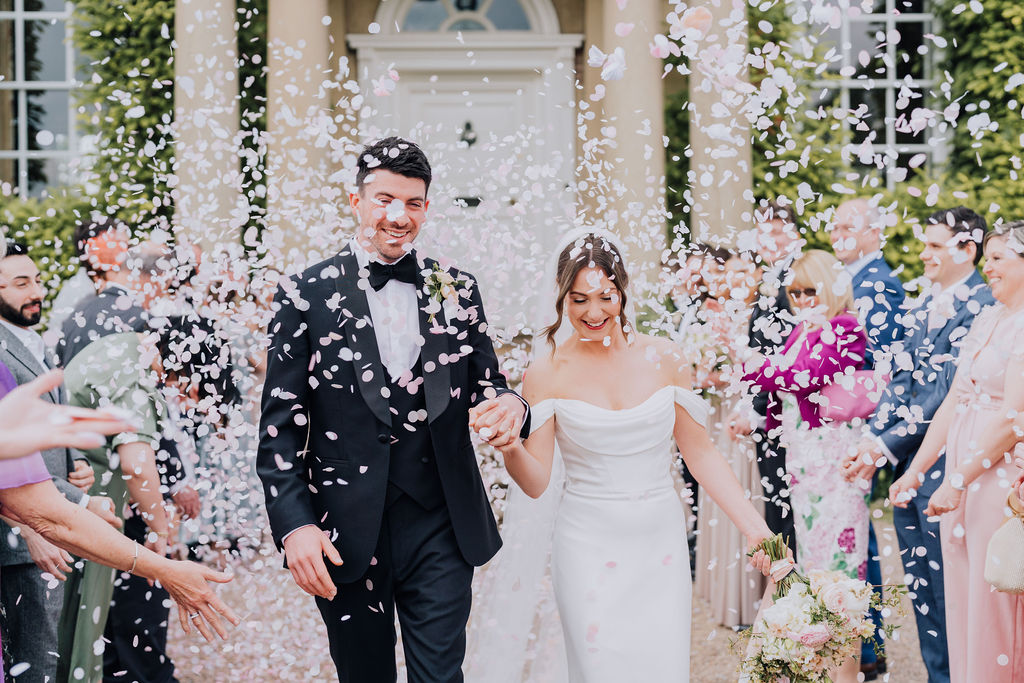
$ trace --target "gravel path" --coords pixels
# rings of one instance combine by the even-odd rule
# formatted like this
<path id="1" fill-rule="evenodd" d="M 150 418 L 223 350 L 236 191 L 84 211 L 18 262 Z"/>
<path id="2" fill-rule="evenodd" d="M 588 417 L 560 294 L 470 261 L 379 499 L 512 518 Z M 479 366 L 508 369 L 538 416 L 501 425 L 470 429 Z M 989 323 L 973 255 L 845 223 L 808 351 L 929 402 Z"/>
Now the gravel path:
<path id="1" fill-rule="evenodd" d="M 336 681 L 321 621 L 313 601 L 293 584 L 287 571 L 281 569 L 279 555 L 271 548 L 264 548 L 261 556 L 236 569 L 236 580 L 221 589 L 222 596 L 245 621 L 223 642 L 208 644 L 195 637 L 185 637 L 178 628 L 173 613 L 169 650 L 182 683 L 207 683 L 235 681 Z M 730 643 L 737 636 L 729 629 L 718 627 L 711 621 L 708 610 L 701 601 L 695 601 L 691 666 L 693 683 L 736 683 L 739 656 L 731 650 Z M 920 655 L 909 600 L 904 598 L 904 614 L 892 619 L 901 626 L 888 649 L 889 673 L 878 678 L 893 683 L 923 683 L 927 679 Z M 891 518 L 876 521 L 883 561 L 884 582 L 892 584 L 903 580 Z"/>

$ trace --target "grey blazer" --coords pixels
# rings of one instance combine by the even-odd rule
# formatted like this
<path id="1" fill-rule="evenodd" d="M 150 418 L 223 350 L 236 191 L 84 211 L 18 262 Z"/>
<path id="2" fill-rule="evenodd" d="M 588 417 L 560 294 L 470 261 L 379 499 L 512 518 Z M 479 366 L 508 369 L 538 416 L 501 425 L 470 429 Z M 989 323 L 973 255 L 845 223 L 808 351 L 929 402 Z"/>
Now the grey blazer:
<path id="1" fill-rule="evenodd" d="M 4 326 L 0 324 L 0 359 L 10 370 L 19 385 L 29 382 L 46 371 L 27 348 Z M 83 495 L 82 491 L 67 481 L 69 472 L 74 468 L 72 452 L 64 447 L 43 451 L 42 456 L 57 488 L 72 502 L 79 502 Z M 22 538 L 15 535 L 7 524 L 0 522 L 0 566 L 6 566 L 31 563 L 32 559 Z M 66 403 L 64 388 L 61 386 L 41 398 L 52 403 Z"/>

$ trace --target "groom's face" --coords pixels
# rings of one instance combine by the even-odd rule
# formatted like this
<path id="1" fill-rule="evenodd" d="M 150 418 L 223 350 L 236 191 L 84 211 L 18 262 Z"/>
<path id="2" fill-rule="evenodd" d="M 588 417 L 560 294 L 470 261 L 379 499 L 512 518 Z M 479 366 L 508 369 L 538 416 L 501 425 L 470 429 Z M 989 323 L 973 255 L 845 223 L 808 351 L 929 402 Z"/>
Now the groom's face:
<path id="1" fill-rule="evenodd" d="M 378 170 L 371 174 L 357 193 L 350 194 L 350 204 L 359 224 L 357 236 L 361 244 L 376 252 L 385 262 L 395 262 L 410 250 L 424 220 L 429 203 L 426 197 L 426 183 L 421 179 L 408 177 L 385 170 Z"/>

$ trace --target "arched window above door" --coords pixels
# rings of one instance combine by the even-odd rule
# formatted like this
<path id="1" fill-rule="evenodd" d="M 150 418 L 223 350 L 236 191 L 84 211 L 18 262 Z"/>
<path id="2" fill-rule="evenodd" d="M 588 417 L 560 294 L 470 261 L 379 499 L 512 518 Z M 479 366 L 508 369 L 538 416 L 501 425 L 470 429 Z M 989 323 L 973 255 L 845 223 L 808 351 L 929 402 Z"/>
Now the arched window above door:
<path id="1" fill-rule="evenodd" d="M 559 33 L 557 16 L 549 0 L 399 0 L 399 2 L 383 2 L 378 13 L 378 22 L 385 32 L 404 32 L 427 33 L 472 32 L 490 33 L 497 32 L 541 33 Z"/>

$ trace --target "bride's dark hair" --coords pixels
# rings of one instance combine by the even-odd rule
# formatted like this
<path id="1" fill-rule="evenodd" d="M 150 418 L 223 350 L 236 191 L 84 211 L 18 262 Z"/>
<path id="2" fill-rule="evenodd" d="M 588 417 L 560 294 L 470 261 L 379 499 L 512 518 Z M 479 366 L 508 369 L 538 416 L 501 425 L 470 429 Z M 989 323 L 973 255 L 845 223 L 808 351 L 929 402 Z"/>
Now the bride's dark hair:
<path id="1" fill-rule="evenodd" d="M 543 331 L 553 352 L 556 346 L 555 337 L 563 322 L 564 302 L 572 288 L 578 274 L 586 268 L 599 268 L 612 281 L 618 292 L 621 306 L 618 318 L 624 335 L 630 339 L 631 327 L 625 312 L 627 299 L 626 290 L 629 278 L 621 253 L 614 244 L 599 234 L 588 233 L 575 240 L 564 248 L 558 257 L 556 268 L 557 293 L 555 302 L 556 320 Z"/>

